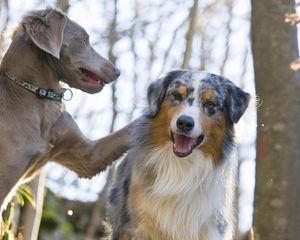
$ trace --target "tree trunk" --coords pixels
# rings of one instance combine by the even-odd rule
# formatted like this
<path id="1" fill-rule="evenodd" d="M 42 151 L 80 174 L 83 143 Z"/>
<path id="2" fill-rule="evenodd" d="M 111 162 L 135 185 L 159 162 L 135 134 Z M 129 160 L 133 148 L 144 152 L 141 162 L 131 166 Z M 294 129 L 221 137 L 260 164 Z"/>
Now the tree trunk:
<path id="1" fill-rule="evenodd" d="M 62 10 L 63 12 L 67 13 L 70 7 L 70 5 L 69 0 L 57 0 L 57 4 L 58 8 Z"/>
<path id="2" fill-rule="evenodd" d="M 84 239 L 87 240 L 91 240 L 95 239 L 95 234 L 98 228 L 102 225 L 105 218 L 105 210 L 103 213 L 103 208 L 105 208 L 105 204 L 110 185 L 112 182 L 115 169 L 114 165 L 109 168 L 107 181 L 104 187 L 99 195 L 97 200 L 95 203 L 92 216 L 91 215 L 91 220 Z M 118 3 L 118 0 L 114 0 L 114 8 L 113 17 L 110 25 L 109 38 L 109 51 L 108 53 L 109 59 L 115 66 L 116 62 L 116 57 L 113 52 L 113 48 L 118 40 L 117 23 L 117 19 L 118 11 L 117 7 Z M 112 94 L 111 98 L 112 104 L 112 118 L 109 133 L 113 132 L 114 130 L 117 117 L 118 116 L 117 103 L 116 83 L 114 81 L 111 86 L 112 88 Z"/>
<path id="3" fill-rule="evenodd" d="M 264 103 L 258 109 L 258 128 L 257 151 L 256 182 L 254 220 L 254 226 L 260 240 L 293 240 L 299 239 L 300 233 L 300 122 L 300 77 L 298 72 L 294 72 L 289 69 L 289 65 L 298 55 L 296 28 L 292 27 L 285 23 L 283 17 L 285 12 L 294 12 L 295 0 L 283 0 L 279 1 L 269 0 L 252 0 L 252 45 L 257 93 Z"/>
<path id="4" fill-rule="evenodd" d="M 191 8 L 189 17 L 190 19 L 189 28 L 188 26 L 187 32 L 185 37 L 186 39 L 186 46 L 183 59 L 183 64 L 182 62 L 181 68 L 188 68 L 189 66 L 189 61 L 191 56 L 193 40 L 195 32 L 196 21 L 198 14 L 198 6 L 199 0 L 194 0 L 193 6 Z"/>
<path id="5" fill-rule="evenodd" d="M 39 175 L 36 176 L 30 184 L 31 187 L 34 195 L 34 197 L 36 204 L 35 208 L 29 203 L 27 203 L 25 208 L 25 212 L 23 216 L 24 220 L 23 233 L 24 239 L 37 240 L 38 238 L 39 229 L 41 221 L 43 209 L 44 197 L 45 189 L 46 171 L 42 170 Z"/>

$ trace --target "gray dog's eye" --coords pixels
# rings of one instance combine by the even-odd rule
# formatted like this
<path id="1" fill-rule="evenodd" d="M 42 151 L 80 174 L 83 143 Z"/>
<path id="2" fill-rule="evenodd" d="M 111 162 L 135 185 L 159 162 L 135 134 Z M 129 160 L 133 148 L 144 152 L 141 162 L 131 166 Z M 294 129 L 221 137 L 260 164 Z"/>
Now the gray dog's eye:
<path id="1" fill-rule="evenodd" d="M 85 44 L 88 44 L 89 40 L 89 38 L 90 37 L 86 36 L 82 39 Z"/>

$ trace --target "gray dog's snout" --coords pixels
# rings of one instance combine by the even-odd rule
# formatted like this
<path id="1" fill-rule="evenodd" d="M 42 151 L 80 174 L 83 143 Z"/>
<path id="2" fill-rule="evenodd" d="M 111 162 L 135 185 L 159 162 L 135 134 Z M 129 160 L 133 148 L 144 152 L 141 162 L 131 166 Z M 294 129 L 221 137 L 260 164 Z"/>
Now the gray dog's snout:
<path id="1" fill-rule="evenodd" d="M 189 116 L 185 115 L 181 115 L 183 116 L 180 116 L 177 120 L 176 124 L 178 128 L 179 129 L 183 131 L 183 132 L 187 132 L 192 130 L 194 127 L 195 123 L 193 118 Z"/>

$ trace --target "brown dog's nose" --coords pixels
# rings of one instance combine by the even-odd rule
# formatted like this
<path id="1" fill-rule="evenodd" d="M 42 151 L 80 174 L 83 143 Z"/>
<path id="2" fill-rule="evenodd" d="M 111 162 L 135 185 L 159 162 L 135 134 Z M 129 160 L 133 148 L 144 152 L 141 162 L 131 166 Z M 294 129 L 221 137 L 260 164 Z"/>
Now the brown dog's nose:
<path id="1" fill-rule="evenodd" d="M 183 131 L 183 132 L 187 132 L 191 131 L 194 127 L 195 124 L 193 118 L 189 116 L 185 115 L 181 115 L 183 116 L 180 116 L 177 120 L 176 124 L 178 128 L 179 129 Z"/>
<path id="2" fill-rule="evenodd" d="M 116 68 L 114 68 L 114 71 L 117 78 L 120 76 L 121 72 Z"/>

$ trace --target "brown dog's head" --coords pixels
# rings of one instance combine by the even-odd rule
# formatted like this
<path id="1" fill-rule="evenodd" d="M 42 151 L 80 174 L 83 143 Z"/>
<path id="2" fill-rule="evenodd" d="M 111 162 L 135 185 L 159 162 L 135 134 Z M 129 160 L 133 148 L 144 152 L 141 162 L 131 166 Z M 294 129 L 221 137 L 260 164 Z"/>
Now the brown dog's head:
<path id="1" fill-rule="evenodd" d="M 224 151 L 232 145 L 233 131 L 233 125 L 238 122 L 245 111 L 248 105 L 250 95 L 234 85 L 232 82 L 218 75 L 203 72 L 189 71 L 173 71 L 163 78 L 151 84 L 148 90 L 149 113 L 149 117 L 153 118 L 152 123 L 151 138 L 156 147 L 163 147 L 169 142 L 173 142 L 173 153 L 179 157 L 185 157 L 191 154 L 194 150 L 198 150 L 207 155 L 215 162 L 221 161 Z"/>
<path id="2" fill-rule="evenodd" d="M 110 62 L 97 53 L 90 44 L 89 40 L 89 36 L 85 30 L 75 22 L 71 20 L 59 10 L 48 8 L 49 9 L 38 11 L 33 11 L 26 16 L 21 23 L 25 30 L 25 32 L 36 47 L 54 57 L 58 61 L 54 61 L 56 65 L 54 71 L 58 74 L 60 79 L 71 86 L 82 90 L 89 93 L 95 93 L 101 91 L 105 84 L 109 83 L 117 78 L 120 74 L 119 70 Z"/>

